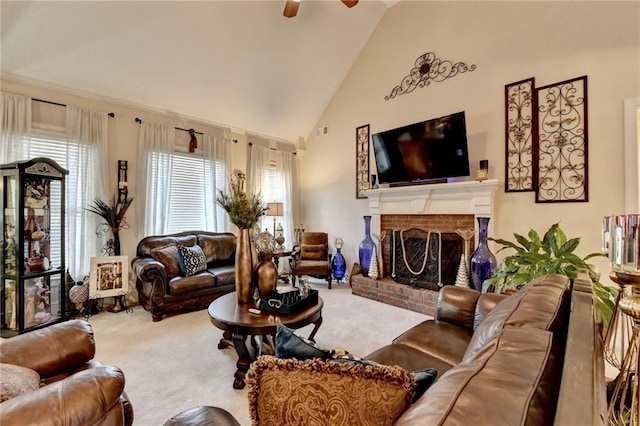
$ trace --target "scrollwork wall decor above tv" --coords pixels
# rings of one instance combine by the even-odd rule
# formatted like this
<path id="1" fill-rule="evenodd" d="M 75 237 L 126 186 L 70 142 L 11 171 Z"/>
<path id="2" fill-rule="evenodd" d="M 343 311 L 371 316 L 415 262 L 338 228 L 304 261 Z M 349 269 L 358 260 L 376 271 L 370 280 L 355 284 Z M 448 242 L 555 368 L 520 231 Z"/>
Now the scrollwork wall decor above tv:
<path id="1" fill-rule="evenodd" d="M 505 155 L 506 159 L 505 170 L 505 192 L 515 192 L 534 191 L 533 169 L 534 165 L 534 151 L 537 147 L 535 134 L 537 130 L 537 103 L 535 99 L 535 81 L 533 77 L 528 79 L 505 85 L 505 124 L 506 140 Z"/>
<path id="2" fill-rule="evenodd" d="M 534 156 L 534 182 L 536 182 L 536 202 L 588 202 L 588 156 L 587 105 L 587 75 L 577 78 L 537 88 L 538 138 L 537 156 Z"/>
<path id="3" fill-rule="evenodd" d="M 417 88 L 428 86 L 432 82 L 441 82 L 462 73 L 475 70 L 476 64 L 468 65 L 463 62 L 458 62 L 454 63 L 448 60 L 439 58 L 432 52 L 428 52 L 418 57 L 415 61 L 414 66 L 402 80 L 401 83 L 393 88 L 389 95 L 384 96 L 386 101 L 394 98 L 399 95 L 412 92 Z"/>

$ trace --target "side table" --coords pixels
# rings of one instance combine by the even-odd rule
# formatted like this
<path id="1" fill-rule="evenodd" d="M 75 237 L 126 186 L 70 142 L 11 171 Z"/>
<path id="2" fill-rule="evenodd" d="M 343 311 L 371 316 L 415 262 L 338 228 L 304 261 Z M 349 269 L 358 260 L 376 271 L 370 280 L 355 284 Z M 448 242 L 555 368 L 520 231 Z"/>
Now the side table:
<path id="1" fill-rule="evenodd" d="M 272 253 L 273 260 L 276 266 L 276 268 L 279 268 L 279 262 L 281 257 L 289 257 L 291 256 L 293 251 L 289 249 L 284 249 L 286 250 L 277 250 Z M 290 272 L 289 274 L 279 275 L 279 279 L 281 279 L 285 284 L 289 284 L 289 280 Z"/>
<path id="2" fill-rule="evenodd" d="M 232 292 L 215 299 L 208 307 L 208 314 L 213 325 L 224 331 L 223 336 L 218 345 L 218 350 L 233 346 L 238 356 L 237 367 L 233 384 L 234 389 L 241 389 L 245 387 L 245 375 L 250 365 L 261 353 L 261 341 L 266 337 L 275 335 L 278 322 L 294 330 L 310 324 L 315 325 L 308 338 L 312 341 L 322 323 L 322 314 L 323 300 L 319 297 L 317 303 L 306 307 L 295 313 L 288 315 L 262 310 L 261 314 L 253 314 L 248 311 L 254 304 L 238 304 L 236 293 Z M 247 345 L 247 340 L 250 336 L 251 345 Z M 256 337 L 260 337 L 260 341 L 256 341 Z"/>

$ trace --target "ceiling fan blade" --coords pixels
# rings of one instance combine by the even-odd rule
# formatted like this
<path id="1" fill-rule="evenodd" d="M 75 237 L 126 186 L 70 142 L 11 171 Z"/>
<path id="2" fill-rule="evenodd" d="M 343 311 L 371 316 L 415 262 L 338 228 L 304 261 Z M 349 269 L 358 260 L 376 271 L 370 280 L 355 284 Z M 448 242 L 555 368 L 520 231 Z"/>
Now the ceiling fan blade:
<path id="1" fill-rule="evenodd" d="M 341 0 L 343 4 L 350 8 L 356 5 L 357 5 L 358 1 L 359 0 Z"/>
<path id="2" fill-rule="evenodd" d="M 297 13 L 299 5 L 299 0 L 287 0 L 285 6 L 284 10 L 283 15 L 288 18 L 295 17 Z"/>

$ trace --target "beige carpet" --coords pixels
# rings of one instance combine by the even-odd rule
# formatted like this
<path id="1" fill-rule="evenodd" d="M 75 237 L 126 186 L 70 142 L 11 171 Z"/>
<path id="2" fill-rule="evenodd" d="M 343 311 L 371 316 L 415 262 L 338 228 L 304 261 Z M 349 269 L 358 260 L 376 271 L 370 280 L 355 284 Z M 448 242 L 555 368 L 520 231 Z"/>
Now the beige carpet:
<path id="1" fill-rule="evenodd" d="M 138 305 L 131 313 L 112 313 L 104 311 L 88 319 L 94 328 L 97 350 L 96 359 L 104 363 L 118 366 L 125 372 L 126 390 L 133 404 L 135 416 L 134 425 L 146 426 L 161 425 L 170 417 L 186 409 L 201 405 L 219 406 L 231 412 L 242 425 L 250 425 L 246 395 L 248 390 L 234 390 L 232 384 L 237 358 L 233 349 L 218 350 L 217 345 L 223 332 L 211 324 L 206 310 L 170 316 L 157 323 L 152 322 L 151 315 Z M 325 302 L 323 313 L 324 321 L 316 336 L 317 345 L 327 348 L 342 348 L 363 357 L 384 345 L 410 327 L 428 318 L 423 315 L 352 295 L 348 284 L 335 285 L 331 291 L 323 284 L 313 284 Z M 312 326 L 301 329 L 302 334 L 307 336 Z"/>

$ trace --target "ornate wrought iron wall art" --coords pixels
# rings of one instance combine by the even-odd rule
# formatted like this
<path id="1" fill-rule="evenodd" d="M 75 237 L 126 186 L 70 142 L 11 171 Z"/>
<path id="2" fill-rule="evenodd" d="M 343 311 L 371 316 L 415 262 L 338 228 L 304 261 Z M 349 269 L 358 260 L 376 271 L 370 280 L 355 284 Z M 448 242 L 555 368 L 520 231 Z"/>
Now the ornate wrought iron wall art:
<path id="1" fill-rule="evenodd" d="M 574 79 L 537 88 L 538 110 L 538 152 L 534 159 L 534 182 L 536 182 L 536 202 L 588 202 L 588 149 L 587 114 L 587 75 Z"/>
<path id="2" fill-rule="evenodd" d="M 414 67 L 410 70 L 408 75 L 404 77 L 401 83 L 393 88 L 390 94 L 385 96 L 385 100 L 389 100 L 399 95 L 412 92 L 417 88 L 428 86 L 432 81 L 436 82 L 440 82 L 457 75 L 457 74 L 475 70 L 476 64 L 468 65 L 462 62 L 453 63 L 448 60 L 444 60 L 436 57 L 435 53 L 429 52 L 420 56 L 416 59 Z"/>
<path id="3" fill-rule="evenodd" d="M 370 125 L 368 124 L 356 128 L 356 199 L 368 198 L 364 195 L 364 191 L 368 190 L 370 186 L 369 183 L 369 147 Z"/>
<path id="4" fill-rule="evenodd" d="M 505 85 L 505 134 L 506 138 L 505 155 L 505 192 L 515 192 L 534 191 L 533 171 L 534 159 L 534 152 L 537 128 L 537 116 L 535 94 L 535 81 L 533 77 L 528 79 Z"/>

